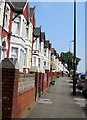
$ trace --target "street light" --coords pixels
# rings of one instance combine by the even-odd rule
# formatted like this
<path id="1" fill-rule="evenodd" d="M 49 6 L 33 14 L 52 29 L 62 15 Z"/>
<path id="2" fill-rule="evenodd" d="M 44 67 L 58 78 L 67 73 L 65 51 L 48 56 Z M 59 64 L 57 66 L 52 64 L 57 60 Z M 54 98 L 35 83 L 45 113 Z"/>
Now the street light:
<path id="1" fill-rule="evenodd" d="M 76 93 L 76 0 L 74 0 L 74 55 L 73 68 L 74 73 L 73 76 L 73 94 L 75 97 Z"/>
<path id="2" fill-rule="evenodd" d="M 73 40 L 71 41 L 69 41 L 69 67 L 68 65 L 69 73 L 69 78 L 70 76 L 70 43 L 75 41 Z"/>

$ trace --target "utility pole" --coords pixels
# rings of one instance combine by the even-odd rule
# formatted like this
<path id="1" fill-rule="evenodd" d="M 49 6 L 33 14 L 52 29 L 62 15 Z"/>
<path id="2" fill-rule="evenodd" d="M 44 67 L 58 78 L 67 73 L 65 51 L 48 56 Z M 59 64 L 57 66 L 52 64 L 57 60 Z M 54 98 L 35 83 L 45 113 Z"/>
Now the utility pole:
<path id="1" fill-rule="evenodd" d="M 74 74 L 73 81 L 73 94 L 75 97 L 76 93 L 76 0 L 74 0 L 74 63 L 73 61 L 74 71 L 73 69 L 74 73 L 73 76 Z"/>

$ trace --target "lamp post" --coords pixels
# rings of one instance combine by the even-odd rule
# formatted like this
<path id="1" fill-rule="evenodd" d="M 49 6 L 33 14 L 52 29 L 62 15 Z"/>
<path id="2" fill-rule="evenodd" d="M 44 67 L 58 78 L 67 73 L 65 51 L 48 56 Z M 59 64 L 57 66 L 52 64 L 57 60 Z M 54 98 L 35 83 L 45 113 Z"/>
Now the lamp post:
<path id="1" fill-rule="evenodd" d="M 76 93 L 76 0 L 74 0 L 74 55 L 73 68 L 74 73 L 72 74 L 74 75 L 73 80 L 73 94 L 75 97 Z"/>
<path id="2" fill-rule="evenodd" d="M 69 41 L 69 67 L 68 65 L 69 73 L 69 78 L 70 76 L 70 43 L 75 41 L 73 40 L 71 41 Z"/>

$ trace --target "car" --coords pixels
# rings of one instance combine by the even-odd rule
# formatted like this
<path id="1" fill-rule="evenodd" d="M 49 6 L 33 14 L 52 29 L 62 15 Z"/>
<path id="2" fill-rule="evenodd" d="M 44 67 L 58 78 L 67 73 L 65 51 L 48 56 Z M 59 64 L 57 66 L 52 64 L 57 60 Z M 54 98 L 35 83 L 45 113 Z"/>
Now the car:
<path id="1" fill-rule="evenodd" d="M 78 76 L 77 83 L 77 88 L 80 90 L 82 90 L 85 84 L 85 74 L 81 74 Z"/>
<path id="2" fill-rule="evenodd" d="M 84 85 L 82 90 L 83 94 L 85 94 L 87 97 L 87 76 L 86 74 Z"/>
<path id="3" fill-rule="evenodd" d="M 55 81 L 54 80 L 50 82 L 51 85 L 55 85 Z"/>

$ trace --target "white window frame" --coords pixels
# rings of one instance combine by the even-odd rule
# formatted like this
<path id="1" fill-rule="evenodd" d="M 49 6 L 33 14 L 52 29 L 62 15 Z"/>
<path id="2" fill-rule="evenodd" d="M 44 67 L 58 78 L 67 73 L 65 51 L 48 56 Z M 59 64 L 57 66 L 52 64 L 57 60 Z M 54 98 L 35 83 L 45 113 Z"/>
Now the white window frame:
<path id="1" fill-rule="evenodd" d="M 18 48 L 16 47 L 11 47 L 11 58 L 14 58 L 12 59 L 17 58 L 18 60 Z M 12 49 L 16 49 L 17 50 L 17 54 L 13 52 L 12 53 Z M 12 56 L 16 56 L 17 57 L 12 57 Z"/>
<path id="2" fill-rule="evenodd" d="M 24 56 L 23 67 L 26 67 L 27 59 L 27 48 L 25 48 Z"/>
<path id="3" fill-rule="evenodd" d="M 8 9 L 8 10 L 7 14 L 5 9 L 5 13 L 4 24 L 4 28 L 7 32 L 8 30 L 9 23 L 10 15 L 10 8 L 8 4 L 6 4 L 6 9 Z M 6 14 L 7 16 L 7 21 L 6 18 Z"/>
<path id="4" fill-rule="evenodd" d="M 15 29 L 13 25 L 12 26 L 12 31 L 13 35 L 15 35 L 20 36 L 20 32 L 21 24 L 21 17 L 19 16 L 16 18 L 15 18 L 12 24 L 16 23 L 17 24 L 19 25 L 19 31 L 17 30 L 19 32 L 15 33 L 14 34 L 14 29 Z M 14 18 L 15 16 L 17 14 L 14 14 Z"/>
<path id="5" fill-rule="evenodd" d="M 34 55 L 33 60 L 33 65 L 36 66 L 36 57 Z"/>
<path id="6" fill-rule="evenodd" d="M 42 59 L 38 58 L 38 65 L 40 68 L 40 64 L 41 60 Z"/>
<path id="7" fill-rule="evenodd" d="M 44 56 L 46 56 L 46 52 L 47 52 L 46 48 L 44 48 Z"/>
<path id="8" fill-rule="evenodd" d="M 28 35 L 29 31 L 27 24 L 26 27 L 26 37 L 24 38 L 28 39 Z"/>

